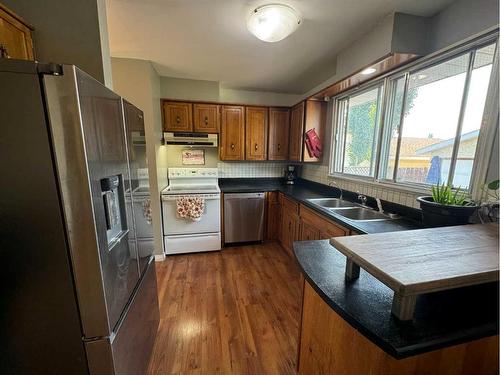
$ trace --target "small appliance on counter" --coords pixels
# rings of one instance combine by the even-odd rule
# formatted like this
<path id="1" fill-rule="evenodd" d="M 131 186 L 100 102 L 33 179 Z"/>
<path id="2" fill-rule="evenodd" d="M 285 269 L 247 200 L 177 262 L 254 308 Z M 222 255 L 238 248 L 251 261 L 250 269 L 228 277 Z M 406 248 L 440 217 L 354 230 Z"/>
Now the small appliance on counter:
<path id="1" fill-rule="evenodd" d="M 285 171 L 285 176 L 286 184 L 293 185 L 297 177 L 297 167 L 294 165 L 288 165 Z"/>

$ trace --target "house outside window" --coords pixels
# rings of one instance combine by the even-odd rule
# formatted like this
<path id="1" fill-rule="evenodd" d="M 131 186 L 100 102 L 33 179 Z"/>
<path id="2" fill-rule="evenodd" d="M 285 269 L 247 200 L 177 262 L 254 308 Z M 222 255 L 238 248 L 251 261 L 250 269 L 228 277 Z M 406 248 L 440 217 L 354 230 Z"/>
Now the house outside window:
<path id="1" fill-rule="evenodd" d="M 359 179 L 394 185 L 414 190 L 425 190 L 431 185 L 441 183 L 449 184 L 456 188 L 472 189 L 475 171 L 482 160 L 478 160 L 478 146 L 480 137 L 491 136 L 492 132 L 484 129 L 483 115 L 488 97 L 495 89 L 491 83 L 493 67 L 496 62 L 497 36 L 476 43 L 418 63 L 370 83 L 365 86 L 334 98 L 334 130 L 330 172 L 333 176 Z"/>

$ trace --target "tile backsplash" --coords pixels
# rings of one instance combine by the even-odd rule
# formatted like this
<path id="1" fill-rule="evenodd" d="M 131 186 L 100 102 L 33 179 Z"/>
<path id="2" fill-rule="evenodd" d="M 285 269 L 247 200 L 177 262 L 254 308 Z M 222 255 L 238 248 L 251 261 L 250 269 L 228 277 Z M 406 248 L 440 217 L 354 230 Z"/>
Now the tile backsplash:
<path id="1" fill-rule="evenodd" d="M 359 191 L 361 193 L 365 195 L 381 199 L 387 201 L 415 208 L 420 208 L 420 206 L 416 199 L 421 194 L 387 188 L 386 186 L 377 186 L 377 184 L 371 183 L 366 183 L 338 178 L 335 179 L 328 176 L 328 165 L 303 165 L 301 169 L 300 177 L 304 179 L 319 183 L 326 184 L 333 180 L 343 189 L 355 192 Z"/>
<path id="2" fill-rule="evenodd" d="M 263 177 L 283 177 L 287 163 L 283 162 L 223 162 L 219 161 L 217 164 L 220 178 L 240 178 Z"/>

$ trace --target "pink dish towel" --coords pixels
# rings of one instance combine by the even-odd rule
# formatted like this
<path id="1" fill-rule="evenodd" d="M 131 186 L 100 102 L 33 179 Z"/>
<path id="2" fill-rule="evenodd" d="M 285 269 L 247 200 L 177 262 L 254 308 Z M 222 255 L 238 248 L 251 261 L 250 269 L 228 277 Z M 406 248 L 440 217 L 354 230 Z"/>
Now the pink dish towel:
<path id="1" fill-rule="evenodd" d="M 190 219 L 194 221 L 199 221 L 204 213 L 205 207 L 205 198 L 189 197 L 180 197 L 176 199 L 177 211 L 177 217 L 182 218 Z"/>

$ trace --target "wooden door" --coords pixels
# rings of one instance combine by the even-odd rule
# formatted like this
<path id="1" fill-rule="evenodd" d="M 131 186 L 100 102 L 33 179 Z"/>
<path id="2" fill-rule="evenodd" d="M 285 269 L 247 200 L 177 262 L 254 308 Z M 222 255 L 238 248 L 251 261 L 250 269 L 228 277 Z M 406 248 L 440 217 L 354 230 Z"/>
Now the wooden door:
<path id="1" fill-rule="evenodd" d="M 177 132 L 193 132 L 192 109 L 192 104 L 185 102 L 163 102 L 163 109 L 164 131 Z"/>
<path id="2" fill-rule="evenodd" d="M 287 252 L 292 255 L 293 251 L 293 242 L 299 239 L 299 219 L 297 215 L 293 213 L 287 211 L 282 209 L 282 221 L 281 236 L 282 240 L 281 243 Z"/>
<path id="3" fill-rule="evenodd" d="M 281 207 L 278 196 L 278 192 L 269 192 L 267 195 L 267 234 L 266 236 L 267 240 L 276 240 L 282 237 L 280 235 L 281 225 Z"/>
<path id="4" fill-rule="evenodd" d="M 267 160 L 267 145 L 268 123 L 268 107 L 246 107 L 245 139 L 246 145 L 245 150 L 245 160 Z"/>
<path id="5" fill-rule="evenodd" d="M 288 156 L 288 152 L 290 112 L 288 109 L 282 108 L 269 108 L 269 128 L 268 151 L 268 160 L 287 160 Z"/>
<path id="6" fill-rule="evenodd" d="M 289 160 L 294 161 L 302 161 L 303 141 L 304 119 L 304 102 L 302 102 L 291 108 L 290 131 L 289 154 Z"/>
<path id="7" fill-rule="evenodd" d="M 243 106 L 222 106 L 221 115 L 221 133 L 220 156 L 221 160 L 244 160 L 245 153 L 244 152 L 244 143 L 245 133 L 244 114 L 245 110 Z"/>
<path id="8" fill-rule="evenodd" d="M 300 236 L 299 236 L 301 241 L 306 241 L 319 240 L 320 238 L 320 229 L 314 226 L 314 224 L 307 221 L 301 221 L 300 226 Z"/>
<path id="9" fill-rule="evenodd" d="M 197 103 L 193 105 L 194 131 L 204 133 L 219 133 L 220 115 L 220 110 L 219 105 L 213 104 L 197 104 Z"/>
<path id="10" fill-rule="evenodd" d="M 32 28 L 18 16 L 4 6 L 0 4 L 0 57 L 7 57 L 15 59 L 34 60 L 34 53 L 32 35 Z"/>

